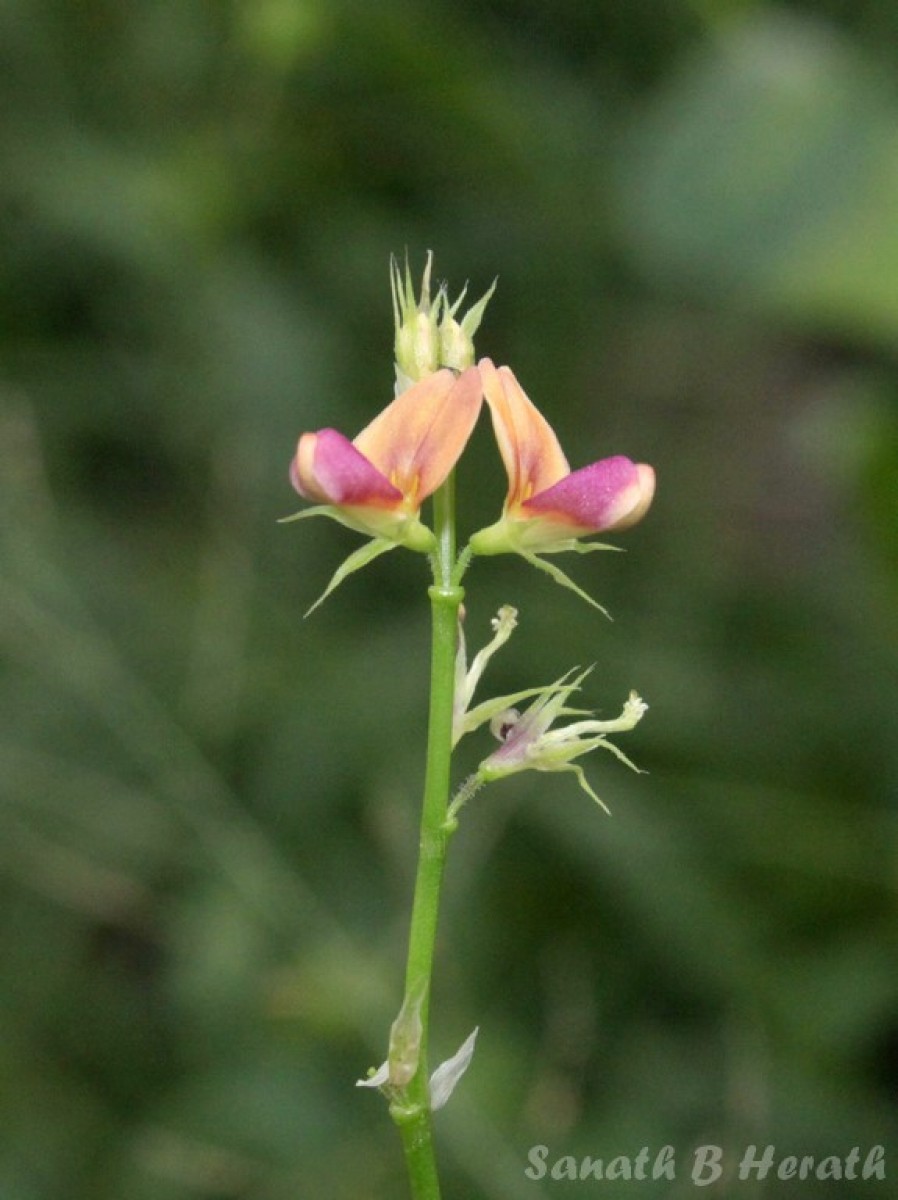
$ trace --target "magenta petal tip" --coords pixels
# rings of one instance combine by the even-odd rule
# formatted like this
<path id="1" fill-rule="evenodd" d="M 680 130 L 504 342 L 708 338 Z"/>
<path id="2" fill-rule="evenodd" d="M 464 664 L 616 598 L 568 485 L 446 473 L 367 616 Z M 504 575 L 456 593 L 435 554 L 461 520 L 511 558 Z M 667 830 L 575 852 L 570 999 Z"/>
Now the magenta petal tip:
<path id="1" fill-rule="evenodd" d="M 637 465 L 625 456 L 612 456 L 570 473 L 555 484 L 529 499 L 521 508 L 528 516 L 552 518 L 573 531 L 596 533 L 625 527 L 639 519 L 649 507 L 654 490 L 654 471 L 644 464 Z"/>
<path id="2" fill-rule="evenodd" d="M 397 506 L 402 500 L 402 493 L 343 435 L 336 430 L 326 428 L 316 433 L 304 434 L 300 439 L 296 455 L 291 466 L 291 481 L 298 492 L 308 499 L 340 506 L 365 505 Z"/>

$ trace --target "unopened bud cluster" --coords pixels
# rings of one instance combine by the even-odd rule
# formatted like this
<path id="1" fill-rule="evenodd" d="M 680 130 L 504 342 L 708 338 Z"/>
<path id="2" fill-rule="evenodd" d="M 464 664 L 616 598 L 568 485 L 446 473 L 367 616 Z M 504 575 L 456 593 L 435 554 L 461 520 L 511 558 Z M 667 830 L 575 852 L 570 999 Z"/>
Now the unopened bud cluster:
<path id="1" fill-rule="evenodd" d="M 403 273 L 395 259 L 391 262 L 391 285 L 395 331 L 394 346 L 397 396 L 414 383 L 445 367 L 460 372 L 475 364 L 475 354 L 473 336 L 480 324 L 487 304 L 495 288 L 495 284 L 459 319 L 457 315 L 465 298 L 466 287 L 454 302 L 450 303 L 445 283 L 439 286 L 435 297 L 431 297 L 432 252 L 428 254 L 417 299 L 407 262 Z"/>

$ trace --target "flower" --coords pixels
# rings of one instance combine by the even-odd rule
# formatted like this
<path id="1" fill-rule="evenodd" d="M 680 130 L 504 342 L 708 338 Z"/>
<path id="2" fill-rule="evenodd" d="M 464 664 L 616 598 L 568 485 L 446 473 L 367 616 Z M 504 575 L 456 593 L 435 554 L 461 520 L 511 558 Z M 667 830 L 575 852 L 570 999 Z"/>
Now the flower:
<path id="1" fill-rule="evenodd" d="M 642 519 L 652 500 L 656 479 L 652 468 L 621 456 L 607 458 L 572 472 L 553 429 L 524 392 L 509 366 L 496 367 L 488 358 L 479 362 L 484 395 L 490 409 L 493 426 L 510 485 L 500 521 L 474 534 L 469 542 L 472 552 L 482 556 L 515 551 L 579 592 L 565 575 L 537 558 L 537 554 L 573 550 L 583 552 L 604 547 L 596 543 L 582 544 L 577 540 L 589 534 L 622 530 Z"/>
<path id="2" fill-rule="evenodd" d="M 589 669 L 568 682 L 570 673 L 545 690 L 522 715 L 512 709 L 497 715 L 491 727 L 502 743 L 479 767 L 475 777 L 480 785 L 528 769 L 543 771 L 572 771 L 577 775 L 579 784 L 601 807 L 606 808 L 590 787 L 580 766 L 571 760 L 598 748 L 607 749 L 634 770 L 639 770 L 607 737 L 608 733 L 631 731 L 641 719 L 648 706 L 635 692 L 631 692 L 619 717 L 609 720 L 599 720 L 581 710 L 566 707 L 570 695 L 578 690 Z M 550 727 L 562 715 L 585 717 L 555 730 Z"/>
<path id="3" fill-rule="evenodd" d="M 311 613 L 342 581 L 380 555 L 399 546 L 429 554 L 436 546 L 435 534 L 418 518 L 422 502 L 445 481 L 462 452 L 477 420 L 483 399 L 478 368 L 472 367 L 458 375 L 448 369 L 439 370 L 406 389 L 352 441 L 331 427 L 302 435 L 290 467 L 290 480 L 301 496 L 320 503 L 282 520 L 291 521 L 319 515 L 330 517 L 372 539 L 348 557 L 336 571 L 322 595 L 305 615 Z"/>
<path id="4" fill-rule="evenodd" d="M 483 398 L 477 368 L 471 368 L 458 376 L 446 368 L 431 374 L 401 394 L 351 442 L 342 434 L 331 428 L 301 435 L 290 472 L 291 483 L 304 498 L 319 502 L 319 506 L 296 516 L 325 514 L 360 532 L 427 553 L 434 545 L 433 533 L 418 520 L 421 503 L 445 481 L 458 459 L 476 423 Z"/>

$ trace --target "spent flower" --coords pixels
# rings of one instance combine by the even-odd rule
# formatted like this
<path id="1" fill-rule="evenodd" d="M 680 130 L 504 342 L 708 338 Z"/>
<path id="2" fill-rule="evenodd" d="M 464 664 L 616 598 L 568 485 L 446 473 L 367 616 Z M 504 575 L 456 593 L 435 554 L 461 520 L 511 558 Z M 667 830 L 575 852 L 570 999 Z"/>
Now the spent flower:
<path id="1" fill-rule="evenodd" d="M 431 1111 L 437 1111 L 446 1104 L 472 1060 L 479 1028 L 475 1027 L 453 1056 L 440 1064 L 431 1074 L 428 1086 L 429 1104 Z M 382 1089 L 392 1099 L 400 1099 L 402 1090 L 414 1075 L 402 1071 L 397 1073 L 390 1057 L 367 1077 L 356 1081 L 356 1086 Z"/>
<path id="2" fill-rule="evenodd" d="M 567 707 L 567 702 L 589 672 L 590 668 L 571 678 L 571 672 L 542 692 L 522 715 L 509 709 L 494 721 L 493 732 L 501 741 L 500 746 L 480 764 L 475 777 L 481 785 L 525 770 L 535 770 L 547 772 L 570 771 L 576 774 L 580 785 L 603 809 L 608 810 L 589 785 L 580 765 L 572 761 L 595 749 L 606 749 L 635 771 L 639 770 L 615 744 L 608 740 L 608 734 L 630 731 L 639 723 L 648 706 L 635 692 L 631 692 L 619 716 L 609 720 L 597 720 L 591 713 Z M 556 729 L 551 728 L 560 716 L 577 716 L 581 719 Z"/>
<path id="3" fill-rule="evenodd" d="M 517 624 L 517 609 L 505 604 L 491 621 L 494 637 L 476 655 L 469 668 L 468 665 L 462 613 L 459 614 L 457 651 L 456 655 L 453 724 L 453 747 L 466 734 L 494 721 L 514 705 L 534 696 L 558 689 L 560 685 L 536 686 L 489 699 L 471 708 L 475 690 L 490 659 L 509 639 Z"/>

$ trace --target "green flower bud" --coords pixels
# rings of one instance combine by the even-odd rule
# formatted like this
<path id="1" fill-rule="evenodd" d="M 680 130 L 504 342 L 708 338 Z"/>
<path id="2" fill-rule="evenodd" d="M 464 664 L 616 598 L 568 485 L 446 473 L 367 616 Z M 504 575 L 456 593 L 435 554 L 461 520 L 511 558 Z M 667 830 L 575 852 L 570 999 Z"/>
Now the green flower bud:
<path id="1" fill-rule="evenodd" d="M 428 252 L 419 295 L 415 294 L 408 262 L 403 272 L 394 257 L 391 262 L 391 288 L 394 311 L 396 392 L 401 393 L 417 381 L 445 366 L 459 373 L 475 364 L 475 353 L 473 336 L 480 324 L 487 304 L 495 289 L 496 283 L 459 319 L 458 314 L 466 294 L 466 287 L 454 303 L 450 303 L 445 283 L 440 286 L 435 297 L 431 299 L 432 252 Z"/>
<path id="2" fill-rule="evenodd" d="M 468 287 L 464 288 L 454 304 L 450 306 L 445 288 L 441 289 L 442 309 L 443 313 L 439 328 L 441 365 L 460 371 L 464 370 L 475 363 L 475 351 L 473 337 L 481 322 L 486 306 L 495 290 L 496 280 L 480 300 L 470 308 L 460 321 L 455 318 L 465 296 Z"/>
<path id="3" fill-rule="evenodd" d="M 430 285 L 433 255 L 428 252 L 419 296 L 416 300 L 408 262 L 403 275 L 395 258 L 391 259 L 391 288 L 394 311 L 396 388 L 397 395 L 416 382 L 437 371 L 440 366 L 439 314 L 442 292 L 438 294 L 435 304 L 431 302 Z"/>

